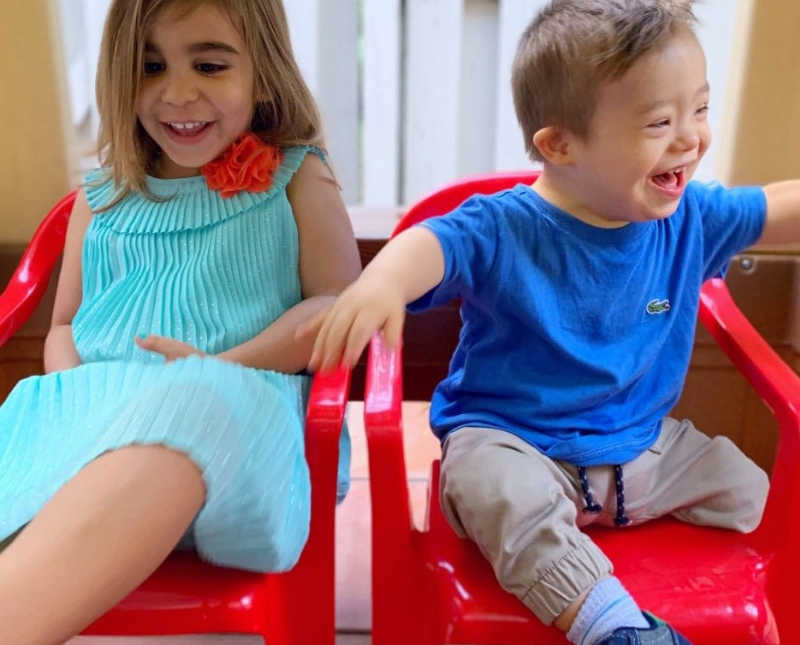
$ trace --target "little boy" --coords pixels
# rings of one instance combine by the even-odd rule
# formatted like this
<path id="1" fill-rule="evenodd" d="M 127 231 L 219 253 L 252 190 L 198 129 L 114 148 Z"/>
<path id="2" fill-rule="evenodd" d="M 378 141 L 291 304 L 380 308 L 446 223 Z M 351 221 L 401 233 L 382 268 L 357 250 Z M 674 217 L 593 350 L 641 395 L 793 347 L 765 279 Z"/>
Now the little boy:
<path id="1" fill-rule="evenodd" d="M 553 0 L 524 31 L 514 63 L 512 84 L 516 109 L 530 156 L 544 165 L 536 184 L 470 199 L 450 214 L 427 221 L 392 240 L 335 303 L 300 333 L 320 328 L 310 368 L 330 368 L 339 361 L 353 364 L 374 332 L 381 329 L 390 343 L 398 340 L 407 303 L 415 311 L 461 298 L 463 329 L 447 378 L 436 388 L 431 407 L 432 427 L 443 442 L 441 505 L 455 532 L 474 540 L 491 563 L 502 587 L 517 596 L 541 621 L 558 626 L 574 644 L 688 643 L 671 627 L 642 612 L 612 573 L 611 562 L 580 528 L 593 522 L 622 526 L 670 514 L 688 522 L 750 532 L 759 525 L 768 490 L 768 476 L 725 437 L 705 437 L 691 423 L 666 417 L 679 397 L 690 358 L 702 282 L 722 272 L 733 255 L 756 242 L 800 241 L 800 181 L 731 190 L 689 182 L 711 140 L 707 118 L 709 94 L 704 54 L 694 34 L 691 0 Z"/>

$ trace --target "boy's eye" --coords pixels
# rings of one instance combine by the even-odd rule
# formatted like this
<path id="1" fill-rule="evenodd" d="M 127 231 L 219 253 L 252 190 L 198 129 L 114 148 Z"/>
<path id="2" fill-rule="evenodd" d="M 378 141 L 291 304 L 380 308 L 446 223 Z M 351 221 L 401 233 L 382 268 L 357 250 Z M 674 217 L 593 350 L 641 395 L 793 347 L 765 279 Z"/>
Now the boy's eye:
<path id="1" fill-rule="evenodd" d="M 214 74 L 225 70 L 228 66 L 223 64 L 213 63 L 199 63 L 194 66 L 200 73 L 205 74 Z"/>
<path id="2" fill-rule="evenodd" d="M 162 72 L 166 68 L 165 64 L 160 62 L 146 61 L 144 64 L 144 75 L 153 75 Z"/>
<path id="3" fill-rule="evenodd" d="M 669 119 L 662 119 L 648 125 L 648 127 L 653 128 L 661 128 L 669 126 L 670 122 Z"/>
<path id="4" fill-rule="evenodd" d="M 697 110 L 697 114 L 700 115 L 706 114 L 709 110 L 709 108 L 708 104 L 706 104 L 702 106 Z"/>

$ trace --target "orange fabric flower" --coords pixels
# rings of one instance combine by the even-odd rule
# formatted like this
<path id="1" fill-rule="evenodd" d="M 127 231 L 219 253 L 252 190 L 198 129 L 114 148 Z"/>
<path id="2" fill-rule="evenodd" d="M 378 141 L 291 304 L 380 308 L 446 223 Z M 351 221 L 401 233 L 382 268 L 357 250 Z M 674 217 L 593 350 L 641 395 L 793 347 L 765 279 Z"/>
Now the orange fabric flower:
<path id="1" fill-rule="evenodd" d="M 201 170 L 210 189 L 219 191 L 222 197 L 229 198 L 241 191 L 260 192 L 267 190 L 272 186 L 274 173 L 280 165 L 283 155 L 278 147 L 266 144 L 254 133 L 248 132 L 236 139 L 227 150 L 214 160 L 204 165 Z"/>

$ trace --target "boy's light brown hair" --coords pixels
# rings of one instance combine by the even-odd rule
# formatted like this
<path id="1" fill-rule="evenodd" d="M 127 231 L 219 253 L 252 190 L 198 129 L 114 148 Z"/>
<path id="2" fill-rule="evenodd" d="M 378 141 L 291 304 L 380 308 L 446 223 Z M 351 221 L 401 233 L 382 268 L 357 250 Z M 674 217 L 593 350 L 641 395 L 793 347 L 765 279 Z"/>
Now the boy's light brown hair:
<path id="1" fill-rule="evenodd" d="M 543 158 L 533 142 L 534 134 L 542 128 L 550 126 L 562 127 L 582 138 L 588 137 L 590 121 L 595 109 L 597 91 L 601 84 L 620 77 L 643 55 L 655 48 L 679 28 L 692 29 L 696 21 L 692 10 L 693 0 L 553 0 L 534 19 L 522 35 L 512 67 L 512 90 L 517 117 L 523 132 L 527 152 L 532 159 L 542 162 Z"/>
<path id="2" fill-rule="evenodd" d="M 311 144 L 322 146 L 322 127 L 316 103 L 302 77 L 293 55 L 285 12 L 281 0 L 113 0 L 106 20 L 97 72 L 96 92 L 101 124 L 98 140 L 101 164 L 106 167 L 120 192 L 106 208 L 112 206 L 132 190 L 147 194 L 145 178 L 160 151 L 139 123 L 135 110 L 135 103 L 143 78 L 145 36 L 159 13 L 167 8 L 189 12 L 204 3 L 213 4 L 229 16 L 233 24 L 240 32 L 254 63 L 254 82 L 255 112 L 251 129 L 269 143 L 280 146 Z"/>

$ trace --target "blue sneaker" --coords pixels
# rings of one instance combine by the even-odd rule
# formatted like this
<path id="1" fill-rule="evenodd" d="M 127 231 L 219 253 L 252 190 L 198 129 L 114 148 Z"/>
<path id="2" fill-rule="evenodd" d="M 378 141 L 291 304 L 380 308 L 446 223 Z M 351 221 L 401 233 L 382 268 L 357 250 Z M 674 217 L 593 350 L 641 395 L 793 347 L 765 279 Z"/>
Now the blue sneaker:
<path id="1" fill-rule="evenodd" d="M 613 633 L 597 643 L 597 645 L 692 645 L 689 641 L 670 626 L 647 612 L 642 612 L 651 627 L 646 629 L 626 627 L 616 629 Z"/>

